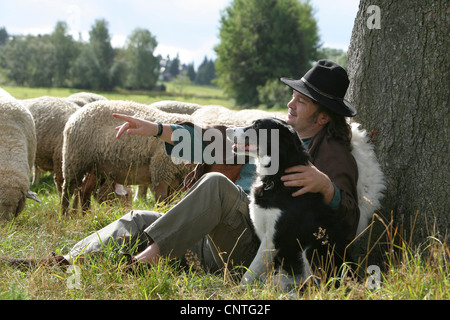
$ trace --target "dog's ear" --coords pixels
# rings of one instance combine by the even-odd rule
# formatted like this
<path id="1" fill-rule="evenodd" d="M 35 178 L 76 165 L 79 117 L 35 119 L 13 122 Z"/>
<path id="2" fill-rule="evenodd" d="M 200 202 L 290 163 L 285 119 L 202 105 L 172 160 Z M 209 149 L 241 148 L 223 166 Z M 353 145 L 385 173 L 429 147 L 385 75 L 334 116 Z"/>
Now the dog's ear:
<path id="1" fill-rule="evenodd" d="M 276 122 L 280 123 L 286 126 L 288 126 L 286 121 L 283 120 L 275 117 L 271 117 L 268 119 L 271 119 Z"/>

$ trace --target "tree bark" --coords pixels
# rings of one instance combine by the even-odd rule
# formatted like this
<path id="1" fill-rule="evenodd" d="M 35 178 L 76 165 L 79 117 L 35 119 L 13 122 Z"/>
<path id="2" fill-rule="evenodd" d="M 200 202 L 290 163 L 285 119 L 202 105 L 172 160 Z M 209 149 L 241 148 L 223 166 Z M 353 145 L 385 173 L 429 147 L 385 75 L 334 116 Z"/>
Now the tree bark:
<path id="1" fill-rule="evenodd" d="M 354 103 L 359 111 L 355 121 L 359 122 L 371 133 L 374 140 L 376 152 L 387 181 L 387 189 L 382 205 L 382 213 L 389 219 L 392 213 L 394 225 L 405 227 L 404 232 L 414 230 L 414 239 L 418 240 L 431 235 L 446 236 L 450 224 L 449 167 L 449 94 L 450 90 L 449 35 L 450 5 L 448 0 L 361 0 L 359 10 L 355 22 L 348 54 L 348 70 L 351 83 L 346 97 Z M 380 8 L 378 18 L 373 6 Z"/>

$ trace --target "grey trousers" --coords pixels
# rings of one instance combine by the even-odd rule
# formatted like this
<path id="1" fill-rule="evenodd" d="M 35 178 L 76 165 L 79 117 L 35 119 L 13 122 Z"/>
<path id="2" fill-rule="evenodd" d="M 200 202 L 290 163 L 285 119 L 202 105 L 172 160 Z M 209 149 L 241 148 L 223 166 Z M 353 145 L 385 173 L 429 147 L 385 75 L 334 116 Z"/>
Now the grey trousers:
<path id="1" fill-rule="evenodd" d="M 179 257 L 183 258 L 188 249 L 197 255 L 204 267 L 211 271 L 216 271 L 226 266 L 244 266 L 248 267 L 257 252 L 260 242 L 254 231 L 249 214 L 249 200 L 247 194 L 239 187 L 223 175 L 219 173 L 207 173 L 199 180 L 179 203 L 164 214 L 152 211 L 132 211 L 98 231 L 93 233 L 76 244 L 65 257 L 71 261 L 80 255 L 97 254 L 102 252 L 104 247 L 113 245 L 119 247 L 125 243 L 137 243 L 143 250 L 147 245 L 149 236 L 159 247 L 161 256 Z"/>

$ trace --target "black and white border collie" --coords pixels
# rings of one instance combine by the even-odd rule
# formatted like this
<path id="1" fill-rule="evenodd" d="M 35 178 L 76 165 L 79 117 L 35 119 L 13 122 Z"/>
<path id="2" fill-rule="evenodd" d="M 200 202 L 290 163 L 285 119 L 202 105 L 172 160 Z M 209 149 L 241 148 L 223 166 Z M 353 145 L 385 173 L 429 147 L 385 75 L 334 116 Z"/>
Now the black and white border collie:
<path id="1" fill-rule="evenodd" d="M 292 288 L 292 285 L 300 285 L 318 269 L 327 272 L 332 270 L 325 270 L 331 265 L 340 266 L 345 248 L 336 221 L 336 213 L 324 202 L 321 194 L 311 193 L 295 197 L 291 195 L 299 188 L 285 187 L 280 178 L 285 174 L 285 169 L 297 165 L 307 165 L 310 158 L 296 132 L 283 121 L 275 118 L 263 118 L 255 121 L 251 126 L 228 129 L 227 133 L 228 139 L 234 139 L 234 153 L 257 158 L 257 177 L 252 186 L 250 197 L 250 214 L 256 233 L 262 242 L 254 259 L 242 279 L 241 284 L 250 284 L 264 276 L 268 267 L 274 263 L 277 271 L 276 282 L 285 289 Z M 267 137 L 266 141 L 261 141 L 262 132 Z M 275 134 L 279 137 L 275 140 L 268 138 Z M 259 138 L 248 138 L 255 135 Z"/>

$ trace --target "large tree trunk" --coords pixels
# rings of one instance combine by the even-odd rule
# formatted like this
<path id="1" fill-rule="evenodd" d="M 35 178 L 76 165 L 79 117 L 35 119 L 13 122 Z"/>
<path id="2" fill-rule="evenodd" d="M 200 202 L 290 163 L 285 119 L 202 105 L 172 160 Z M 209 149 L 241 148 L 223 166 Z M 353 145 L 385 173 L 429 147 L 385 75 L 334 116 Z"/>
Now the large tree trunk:
<path id="1" fill-rule="evenodd" d="M 450 89 L 449 36 L 450 5 L 448 0 L 361 0 L 359 10 L 355 22 L 348 55 L 348 68 L 351 83 L 347 98 L 356 105 L 359 113 L 355 120 L 361 123 L 373 135 L 377 155 L 386 177 L 388 190 L 382 203 L 382 211 L 387 218 L 393 215 L 395 225 L 401 225 L 410 232 L 417 213 L 417 220 L 414 230 L 415 240 L 423 239 L 423 236 L 436 235 L 436 231 L 445 236 L 450 224 L 449 167 L 449 93 Z M 432 228 L 436 220 L 436 229 Z"/>

